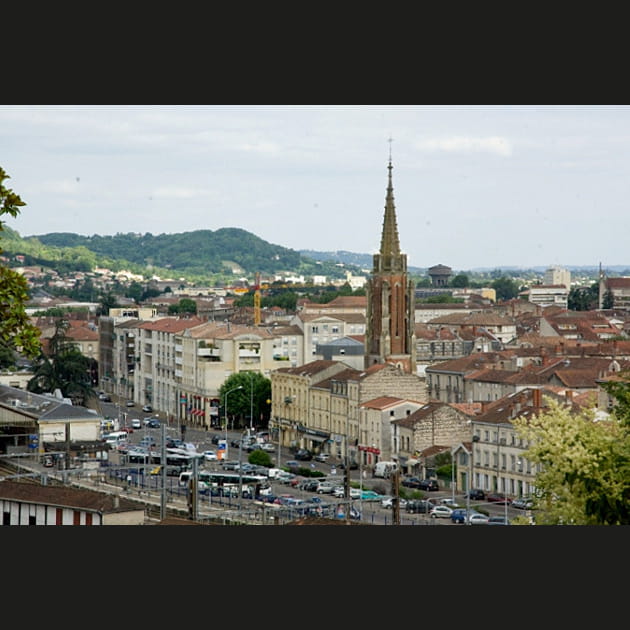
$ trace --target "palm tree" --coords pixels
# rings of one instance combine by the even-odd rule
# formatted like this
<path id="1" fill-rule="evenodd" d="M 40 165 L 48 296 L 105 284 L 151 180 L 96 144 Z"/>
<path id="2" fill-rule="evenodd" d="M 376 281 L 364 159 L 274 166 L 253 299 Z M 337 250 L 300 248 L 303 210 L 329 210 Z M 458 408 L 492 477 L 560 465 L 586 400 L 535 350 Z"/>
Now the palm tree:
<path id="1" fill-rule="evenodd" d="M 58 388 L 64 397 L 70 398 L 74 404 L 83 405 L 94 395 L 91 376 L 91 362 L 89 358 L 84 356 L 72 341 L 67 338 L 65 332 L 69 324 L 64 320 L 60 320 L 56 323 L 55 332 L 50 340 L 48 354 L 41 354 L 32 379 L 27 384 L 28 391 L 39 393 L 53 392 Z"/>

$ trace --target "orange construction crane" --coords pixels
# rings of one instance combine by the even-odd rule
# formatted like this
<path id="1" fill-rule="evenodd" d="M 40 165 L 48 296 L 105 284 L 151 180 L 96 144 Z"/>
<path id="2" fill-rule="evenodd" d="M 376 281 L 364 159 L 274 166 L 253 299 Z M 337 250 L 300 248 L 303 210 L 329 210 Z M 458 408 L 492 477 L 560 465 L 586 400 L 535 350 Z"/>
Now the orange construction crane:
<path id="1" fill-rule="evenodd" d="M 261 273 L 257 272 L 255 277 L 254 296 L 254 325 L 258 327 L 261 323 L 261 307 L 260 284 L 260 274 Z"/>

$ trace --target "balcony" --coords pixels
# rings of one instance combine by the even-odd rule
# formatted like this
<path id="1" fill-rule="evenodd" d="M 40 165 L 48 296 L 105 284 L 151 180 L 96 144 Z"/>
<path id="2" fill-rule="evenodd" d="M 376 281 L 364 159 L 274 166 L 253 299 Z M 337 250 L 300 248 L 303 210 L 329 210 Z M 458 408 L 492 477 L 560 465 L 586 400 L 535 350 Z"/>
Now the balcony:
<path id="1" fill-rule="evenodd" d="M 248 357 L 256 358 L 258 359 L 260 355 L 259 350 L 259 348 L 251 349 L 253 348 L 239 348 L 239 357 L 242 358 L 250 358 Z"/>
<path id="2" fill-rule="evenodd" d="M 220 349 L 216 348 L 202 347 L 197 348 L 197 357 L 220 357 Z"/>

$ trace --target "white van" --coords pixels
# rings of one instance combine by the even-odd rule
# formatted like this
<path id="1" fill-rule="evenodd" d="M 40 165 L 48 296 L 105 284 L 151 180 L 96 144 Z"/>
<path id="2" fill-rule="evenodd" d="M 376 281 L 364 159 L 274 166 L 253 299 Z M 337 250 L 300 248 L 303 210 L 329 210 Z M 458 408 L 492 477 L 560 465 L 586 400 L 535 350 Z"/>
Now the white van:
<path id="1" fill-rule="evenodd" d="M 394 461 L 378 461 L 375 466 L 373 475 L 376 477 L 385 478 L 389 478 L 392 473 L 396 471 L 398 467 L 398 463 Z"/>
<path id="2" fill-rule="evenodd" d="M 124 431 L 116 431 L 104 435 L 103 438 L 107 443 L 113 446 L 116 446 L 120 444 L 128 441 L 128 433 Z"/>

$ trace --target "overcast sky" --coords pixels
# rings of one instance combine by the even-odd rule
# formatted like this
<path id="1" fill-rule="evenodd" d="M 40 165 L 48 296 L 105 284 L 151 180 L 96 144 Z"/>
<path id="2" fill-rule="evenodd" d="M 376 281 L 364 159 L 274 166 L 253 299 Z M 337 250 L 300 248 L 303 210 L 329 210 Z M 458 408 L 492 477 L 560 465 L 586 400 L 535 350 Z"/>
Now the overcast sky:
<path id="1" fill-rule="evenodd" d="M 543 106 L 243 105 L 0 106 L 0 165 L 11 177 L 4 183 L 26 202 L 16 220 L 6 214 L 1 220 L 24 236 L 58 232 L 107 235 L 132 232 L 157 234 L 240 227 L 271 243 L 298 250 L 375 252 L 379 249 L 387 182 L 387 166 L 391 147 L 394 194 L 401 248 L 414 268 L 444 264 L 458 271 L 515 266 L 630 265 L 630 106 Z"/>

